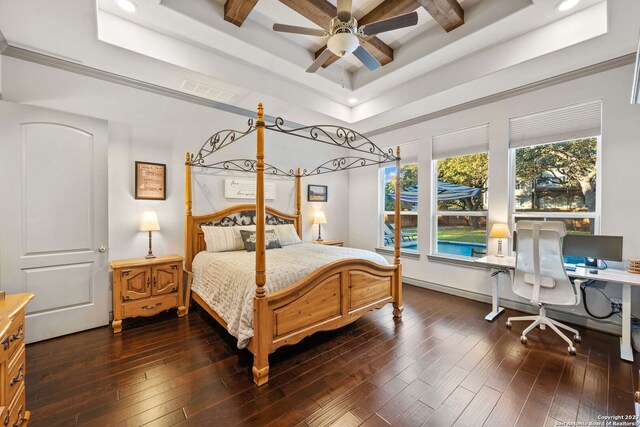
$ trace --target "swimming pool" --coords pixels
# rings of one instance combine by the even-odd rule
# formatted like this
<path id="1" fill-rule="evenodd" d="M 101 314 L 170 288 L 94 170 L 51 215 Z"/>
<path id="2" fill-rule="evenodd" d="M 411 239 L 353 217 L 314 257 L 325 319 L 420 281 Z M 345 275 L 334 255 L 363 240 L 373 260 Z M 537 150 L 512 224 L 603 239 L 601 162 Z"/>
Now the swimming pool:
<path id="1" fill-rule="evenodd" d="M 445 241 L 438 241 L 438 248 L 437 252 L 440 254 L 446 254 L 462 256 L 472 256 L 472 249 L 475 248 L 481 250 L 486 250 L 486 245 L 482 244 L 474 243 L 459 242 Z M 405 246 L 401 249 L 417 250 L 417 244 Z"/>

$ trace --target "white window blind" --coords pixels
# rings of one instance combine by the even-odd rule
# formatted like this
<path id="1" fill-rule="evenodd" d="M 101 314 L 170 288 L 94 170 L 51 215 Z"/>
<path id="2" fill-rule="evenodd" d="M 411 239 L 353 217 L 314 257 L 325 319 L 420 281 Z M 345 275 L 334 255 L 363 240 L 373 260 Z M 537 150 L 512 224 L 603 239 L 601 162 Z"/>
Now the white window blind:
<path id="1" fill-rule="evenodd" d="M 510 119 L 510 147 L 514 148 L 597 136 L 601 134 L 601 100 L 546 111 Z"/>
<path id="2" fill-rule="evenodd" d="M 432 137 L 432 155 L 433 159 L 439 159 L 487 152 L 489 148 L 489 124 L 482 125 Z"/>

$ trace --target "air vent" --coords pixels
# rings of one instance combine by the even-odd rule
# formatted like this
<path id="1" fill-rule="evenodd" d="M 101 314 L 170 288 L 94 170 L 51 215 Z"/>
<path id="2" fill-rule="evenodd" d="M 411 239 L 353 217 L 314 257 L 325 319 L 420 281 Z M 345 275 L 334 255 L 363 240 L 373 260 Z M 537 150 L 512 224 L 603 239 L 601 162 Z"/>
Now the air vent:
<path id="1" fill-rule="evenodd" d="M 235 95 L 233 93 L 216 88 L 197 82 L 186 79 L 182 81 L 179 89 L 184 92 L 190 93 L 198 96 L 203 97 L 217 101 L 227 103 L 231 101 Z"/>

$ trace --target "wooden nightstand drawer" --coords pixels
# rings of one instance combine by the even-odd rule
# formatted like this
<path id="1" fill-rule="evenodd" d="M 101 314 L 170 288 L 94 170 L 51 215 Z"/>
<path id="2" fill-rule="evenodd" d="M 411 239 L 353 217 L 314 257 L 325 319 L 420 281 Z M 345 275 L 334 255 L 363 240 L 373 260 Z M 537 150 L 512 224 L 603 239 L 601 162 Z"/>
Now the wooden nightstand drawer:
<path id="1" fill-rule="evenodd" d="M 310 243 L 321 244 L 331 246 L 343 246 L 344 244 L 345 243 L 341 240 L 325 240 L 319 241 L 315 240 L 317 241 L 313 241 Z"/>
<path id="2" fill-rule="evenodd" d="M 15 356 L 8 364 L 7 376 L 8 390 L 6 400 L 7 402 L 11 402 L 18 391 L 22 388 L 24 384 L 26 364 L 25 351 L 24 346 L 22 346 Z"/>
<path id="3" fill-rule="evenodd" d="M 154 297 L 142 300 L 123 303 L 123 317 L 125 318 L 141 316 L 150 316 L 171 308 L 178 306 L 178 293 L 164 296 Z"/>
<path id="4" fill-rule="evenodd" d="M 113 261 L 109 264 L 113 271 L 113 311 L 114 319 L 112 323 L 114 333 L 120 332 L 122 328 L 122 320 L 125 318 L 141 316 L 151 316 L 174 307 L 178 307 L 178 316 L 183 317 L 186 313 L 185 300 L 183 281 L 183 258 L 177 254 L 152 258 L 141 258 Z"/>

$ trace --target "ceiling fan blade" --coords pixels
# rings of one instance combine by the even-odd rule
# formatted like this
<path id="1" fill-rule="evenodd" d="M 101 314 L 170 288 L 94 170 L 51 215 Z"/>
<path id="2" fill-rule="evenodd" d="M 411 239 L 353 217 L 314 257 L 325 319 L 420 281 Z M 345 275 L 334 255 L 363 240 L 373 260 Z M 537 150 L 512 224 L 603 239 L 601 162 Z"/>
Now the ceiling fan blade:
<path id="1" fill-rule="evenodd" d="M 327 48 L 325 48 L 325 49 L 316 59 L 306 71 L 306 72 L 313 73 L 317 71 L 325 62 L 325 61 L 334 54 Z"/>
<path id="2" fill-rule="evenodd" d="M 378 60 L 365 49 L 360 45 L 353 53 L 368 69 L 372 71 L 380 67 L 381 65 Z"/>
<path id="3" fill-rule="evenodd" d="M 328 35 L 328 33 L 322 29 L 318 29 L 288 25 L 275 23 L 273 26 L 274 31 L 290 33 L 300 34 L 314 36 L 322 37 Z"/>
<path id="4" fill-rule="evenodd" d="M 362 35 L 367 36 L 373 35 L 388 31 L 411 26 L 416 25 L 418 21 L 418 16 L 417 12 L 412 12 L 410 13 L 393 17 L 375 22 L 362 26 L 359 31 Z"/>
<path id="5" fill-rule="evenodd" d="M 351 17 L 352 1 L 350 0 L 337 0 L 337 15 L 339 20 L 343 22 L 349 21 Z"/>

